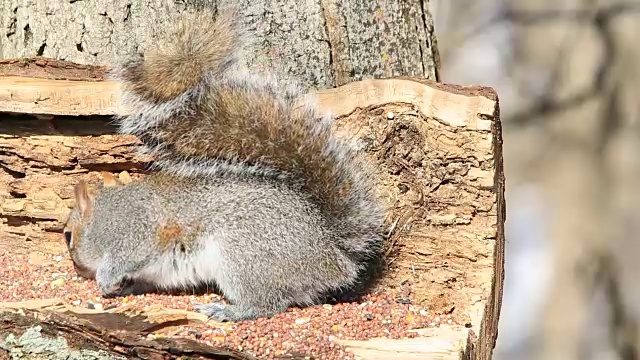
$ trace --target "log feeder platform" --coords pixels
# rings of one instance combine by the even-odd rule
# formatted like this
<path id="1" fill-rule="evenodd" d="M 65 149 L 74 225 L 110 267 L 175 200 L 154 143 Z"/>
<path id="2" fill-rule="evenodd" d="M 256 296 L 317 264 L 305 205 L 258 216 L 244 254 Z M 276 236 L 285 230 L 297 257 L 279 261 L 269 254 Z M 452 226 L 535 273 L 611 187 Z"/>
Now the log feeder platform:
<path id="1" fill-rule="evenodd" d="M 366 154 L 378 167 L 379 191 L 388 206 L 389 239 L 387 249 L 388 269 L 378 287 L 395 294 L 410 285 L 410 299 L 436 313 L 452 315 L 453 324 L 415 329 L 419 336 L 408 339 L 377 338 L 361 341 L 336 338 L 335 342 L 361 359 L 490 359 L 496 341 L 504 275 L 504 233 L 505 211 L 502 135 L 497 94 L 492 89 L 478 86 L 465 87 L 438 83 L 420 78 L 403 77 L 357 81 L 315 93 L 321 107 L 335 115 L 334 125 L 339 136 L 362 138 L 372 144 Z M 82 178 L 99 185 L 102 170 L 134 179 L 144 176 L 144 165 L 151 159 L 141 159 L 131 151 L 138 139 L 117 134 L 109 117 L 128 112 L 119 104 L 118 85 L 105 78 L 106 67 L 90 66 L 43 58 L 0 60 L 0 249 L 4 253 L 64 253 L 60 232 L 73 201 L 72 188 Z M 65 351 L 143 359 L 189 358 L 202 359 L 251 359 L 251 355 L 181 338 L 151 338 L 147 336 L 163 327 L 208 321 L 189 311 L 161 309 L 162 316 L 142 311 L 133 316 L 114 311 L 82 308 L 58 299 L 26 299 L 20 302 L 0 303 L 0 359 L 8 358 L 19 345 L 16 339 L 39 338 L 51 345 L 64 338 Z"/>

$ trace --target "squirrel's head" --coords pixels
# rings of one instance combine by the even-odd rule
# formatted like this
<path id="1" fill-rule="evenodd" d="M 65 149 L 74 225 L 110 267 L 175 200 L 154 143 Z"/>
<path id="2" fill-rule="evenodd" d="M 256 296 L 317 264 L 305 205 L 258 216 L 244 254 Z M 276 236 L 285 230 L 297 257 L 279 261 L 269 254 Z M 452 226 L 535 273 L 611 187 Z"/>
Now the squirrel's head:
<path id="1" fill-rule="evenodd" d="M 82 180 L 74 187 L 75 206 L 72 209 L 69 215 L 63 231 L 64 239 L 76 272 L 83 277 L 91 279 L 95 278 L 99 257 L 98 250 L 94 244 L 87 243 L 87 239 L 85 236 L 87 228 L 91 223 L 94 211 L 95 197 L 89 189 L 86 182 Z M 102 173 L 105 187 L 117 185 L 118 181 L 109 173 Z"/>

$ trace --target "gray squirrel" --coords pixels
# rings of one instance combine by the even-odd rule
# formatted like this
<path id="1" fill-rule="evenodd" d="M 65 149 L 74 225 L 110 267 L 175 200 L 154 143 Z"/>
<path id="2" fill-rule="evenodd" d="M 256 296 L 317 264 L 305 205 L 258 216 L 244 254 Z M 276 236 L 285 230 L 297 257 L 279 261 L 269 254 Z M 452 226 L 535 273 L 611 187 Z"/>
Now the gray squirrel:
<path id="1" fill-rule="evenodd" d="M 372 261 L 381 255 L 384 209 L 376 195 L 371 167 L 360 153 L 335 137 L 331 129 L 331 117 L 319 118 L 316 104 L 309 97 L 302 101 L 301 91 L 289 84 L 282 85 L 273 77 L 251 74 L 239 65 L 239 53 L 245 33 L 236 10 L 228 9 L 215 14 L 204 11 L 182 15 L 172 32 L 153 49 L 124 62 L 112 71 L 113 78 L 120 82 L 127 115 L 116 118 L 121 133 L 136 135 L 142 142 L 140 150 L 154 157 L 151 173 L 139 181 L 123 184 L 106 177 L 104 186 L 93 192 L 83 180 L 74 187 L 75 204 L 66 223 L 64 235 L 77 274 L 95 280 L 103 296 L 117 296 L 131 294 L 137 282 L 150 284 L 157 289 L 191 288 L 214 282 L 231 305 L 216 302 L 196 305 L 196 310 L 218 321 L 237 321 L 272 316 L 292 306 L 307 306 L 317 304 L 328 295 L 351 289 L 360 282 Z"/>

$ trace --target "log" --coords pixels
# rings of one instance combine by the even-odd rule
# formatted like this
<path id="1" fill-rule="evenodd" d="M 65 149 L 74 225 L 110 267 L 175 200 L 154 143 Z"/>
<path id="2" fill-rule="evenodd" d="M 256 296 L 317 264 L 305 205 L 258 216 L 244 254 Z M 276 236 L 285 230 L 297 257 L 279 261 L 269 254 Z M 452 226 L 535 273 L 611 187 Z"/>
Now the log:
<path id="1" fill-rule="evenodd" d="M 407 297 L 415 304 L 425 304 L 436 314 L 452 317 L 453 324 L 415 330 L 418 339 L 334 340 L 355 354 L 356 358 L 377 359 L 416 358 L 469 359 L 490 359 L 496 341 L 504 272 L 504 224 L 505 218 L 504 177 L 502 161 L 502 134 L 497 96 L 492 89 L 478 86 L 465 87 L 438 83 L 421 78 L 402 77 L 359 81 L 316 92 L 320 106 L 336 116 L 334 127 L 340 136 L 357 138 L 377 167 L 378 189 L 388 208 L 389 239 L 387 249 L 387 271 L 377 286 L 399 298 Z M 147 159 L 133 155 L 131 149 L 138 141 L 134 137 L 118 135 L 109 121 L 109 115 L 127 113 L 119 104 L 116 85 L 102 78 L 100 69 L 33 58 L 20 64 L 46 63 L 27 73 L 20 73 L 7 63 L 0 65 L 0 85 L 4 91 L 0 97 L 0 230 L 0 250 L 28 254 L 38 251 L 58 254 L 65 252 L 59 231 L 72 203 L 72 187 L 81 178 L 96 186 L 100 181 L 99 171 L 112 171 L 125 180 L 144 176 Z"/>
<path id="2" fill-rule="evenodd" d="M 240 2 L 242 16 L 238 21 L 244 22 L 253 40 L 244 53 L 243 60 L 252 70 L 260 72 L 264 69 L 295 77 L 307 89 L 329 88 L 372 77 L 415 76 L 437 80 L 439 63 L 433 22 L 425 0 L 369 0 L 365 2 L 357 0 L 253 0 Z M 200 8 L 216 8 L 220 4 L 239 3 L 226 0 L 196 0 L 178 1 L 156 0 L 95 0 L 54 2 L 40 1 L 9 0 L 0 2 L 0 27 L 4 39 L 0 43 L 0 58 L 17 58 L 42 56 L 89 65 L 112 65 L 129 55 L 146 49 L 165 33 L 178 13 Z"/>
<path id="3" fill-rule="evenodd" d="M 0 81 L 0 105 L 4 111 L 19 113 L 36 113 L 54 115 L 114 115 L 118 108 L 116 94 L 117 88 L 115 83 L 103 81 L 99 82 L 83 81 L 76 81 L 68 76 L 64 79 L 57 79 L 53 76 L 49 76 L 59 81 L 53 83 L 45 79 L 16 76 L 3 76 Z M 44 61 L 44 67 L 53 64 L 58 66 L 65 65 L 65 62 Z M 63 67 L 64 70 L 74 69 L 71 67 Z M 42 60 L 34 63 L 43 64 Z"/>
<path id="4" fill-rule="evenodd" d="M 187 356 L 192 359 L 253 360 L 252 356 L 235 351 L 216 348 L 189 339 L 153 338 L 153 332 L 168 326 L 175 326 L 176 320 L 153 324 L 143 315 L 130 316 L 112 312 L 88 312 L 68 306 L 58 306 L 57 310 L 46 309 L 57 303 L 37 301 L 17 304 L 0 304 L 0 359 L 4 354 L 12 359 L 30 359 L 36 357 L 40 359 L 80 358 L 103 359 L 179 359 Z"/>

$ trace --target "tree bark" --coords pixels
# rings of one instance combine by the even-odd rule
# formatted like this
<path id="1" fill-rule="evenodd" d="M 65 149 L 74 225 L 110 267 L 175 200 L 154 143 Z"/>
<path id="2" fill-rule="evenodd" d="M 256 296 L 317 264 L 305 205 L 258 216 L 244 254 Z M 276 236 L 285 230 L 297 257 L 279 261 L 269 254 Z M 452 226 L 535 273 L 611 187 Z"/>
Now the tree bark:
<path id="1" fill-rule="evenodd" d="M 153 339 L 146 338 L 144 329 L 151 326 L 140 317 L 134 318 L 124 315 L 111 313 L 95 314 L 73 314 L 44 310 L 19 309 L 21 310 L 0 309 L 0 359 L 8 358 L 15 359 L 63 359 L 68 358 L 101 360 L 150 359 L 180 359 L 186 356 L 191 359 L 250 360 L 255 359 L 247 354 L 208 346 L 189 339 L 173 339 L 169 338 Z"/>
<path id="2" fill-rule="evenodd" d="M 428 0 L 276 0 L 244 0 L 240 6 L 244 16 L 240 21 L 245 22 L 254 41 L 252 46 L 245 51 L 245 61 L 253 70 L 267 70 L 296 77 L 307 90 L 335 87 L 356 80 L 397 76 L 417 76 L 437 80 L 438 57 L 432 19 L 427 7 Z M 179 1 L 157 0 L 32 1 L 22 0 L 6 0 L 0 3 L 0 58 L 13 58 L 41 56 L 74 62 L 79 64 L 112 65 L 126 56 L 146 48 L 165 32 L 175 15 L 183 11 L 203 7 L 212 8 L 237 1 L 216 1 L 194 0 Z"/>

